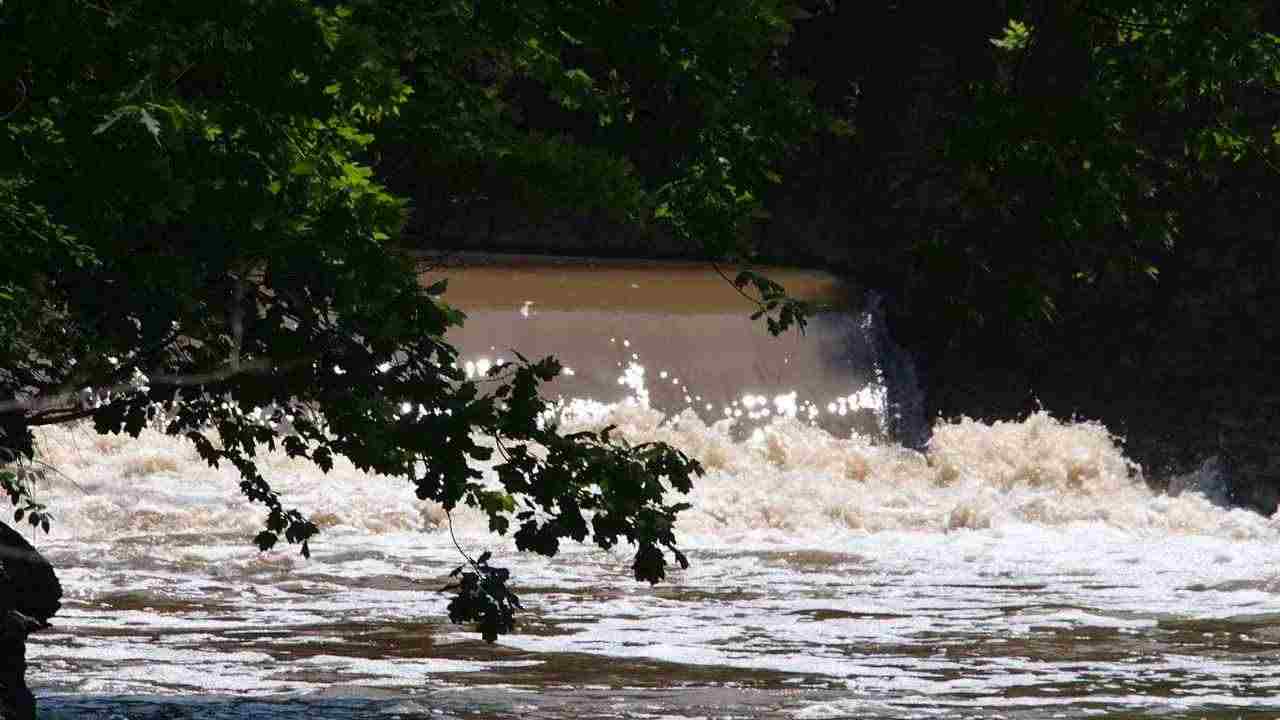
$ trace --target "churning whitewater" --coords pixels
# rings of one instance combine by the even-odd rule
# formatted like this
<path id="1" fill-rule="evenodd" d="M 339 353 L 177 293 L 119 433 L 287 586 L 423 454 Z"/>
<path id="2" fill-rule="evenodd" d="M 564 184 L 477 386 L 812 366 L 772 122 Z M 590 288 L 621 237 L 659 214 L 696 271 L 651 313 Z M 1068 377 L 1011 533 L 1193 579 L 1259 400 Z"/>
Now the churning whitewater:
<path id="1" fill-rule="evenodd" d="M 967 419 L 937 424 L 924 453 L 861 436 L 835 437 L 794 411 L 780 411 L 744 436 L 733 417 L 708 424 L 690 409 L 670 417 L 647 405 L 642 366 L 632 363 L 624 377 L 638 393 L 616 404 L 576 399 L 560 403 L 558 417 L 564 432 L 613 426 L 630 442 L 666 441 L 699 459 L 708 471 L 689 498 L 694 507 L 681 516 L 681 534 L 694 545 L 745 542 L 810 548 L 887 531 L 942 533 L 964 529 L 1006 532 L 1066 530 L 1124 531 L 1146 539 L 1200 536 L 1234 540 L 1280 540 L 1280 520 L 1226 507 L 1212 467 L 1177 484 L 1193 489 L 1175 496 L 1152 493 L 1142 480 L 1141 469 L 1126 459 L 1119 441 L 1098 423 L 1059 420 L 1042 411 L 1019 421 L 986 424 Z M 60 472 L 49 476 L 45 493 L 57 509 L 57 529 L 44 542 L 106 543 L 145 537 L 181 549 L 185 535 L 253 533 L 262 519 L 245 505 L 234 469 L 207 467 L 187 441 L 147 429 L 137 442 L 125 436 L 98 436 L 88 427 L 42 430 L 39 443 L 43 461 Z M 266 452 L 264 461 L 276 487 L 331 534 L 428 532 L 440 529 L 446 516 L 438 505 L 416 500 L 405 482 L 364 474 L 343 463 L 326 475 L 304 460 Z M 483 517 L 463 510 L 454 515 L 460 529 L 483 533 Z M 741 405 L 767 407 L 768 397 L 745 395 Z M 263 557 L 291 557 L 292 548 Z M 781 407 L 791 399 L 782 395 L 772 403 Z"/>
<path id="2" fill-rule="evenodd" d="M 495 717 L 574 717 L 592 692 L 616 699 L 615 717 L 643 707 L 649 715 L 831 718 L 986 712 L 1033 717 L 1060 711 L 1156 710 L 1177 715 L 1277 708 L 1280 604 L 1280 521 L 1218 504 L 1211 471 L 1178 482 L 1189 489 L 1175 497 L 1151 492 L 1115 437 L 1099 424 L 1059 420 L 1043 412 L 1015 422 L 939 422 L 923 453 L 853 432 L 842 438 L 823 429 L 817 416 L 884 399 L 871 388 L 834 400 L 746 394 L 721 408 L 665 415 L 650 405 L 645 379 L 658 374 L 632 360 L 618 374 L 629 395 L 622 401 L 562 400 L 557 417 L 565 431 L 613 424 L 630 442 L 666 441 L 701 459 L 708 472 L 696 486 L 678 528 L 695 564 L 652 589 L 629 580 L 627 552 L 572 548 L 553 560 L 517 555 L 509 541 L 491 537 L 478 513 L 454 513 L 454 531 L 466 549 L 490 548 L 512 569 L 528 609 L 522 631 L 489 648 L 446 622 L 441 578 L 458 560 L 441 507 L 416 500 L 404 482 L 363 474 L 341 461 L 330 474 L 280 454 L 266 454 L 263 465 L 278 489 L 325 529 L 308 561 L 289 548 L 261 554 L 248 544 L 261 518 L 245 508 L 233 470 L 206 466 L 186 441 L 148 430 L 136 441 L 74 428 L 44 430 L 39 439 L 43 460 L 62 471 L 43 488 L 58 520 L 52 534 L 35 540 L 60 570 L 69 597 L 56 630 L 33 643 L 34 676 L 54 708 L 72 711 L 128 707 L 128 716 L 242 716 L 301 708 L 314 717 L 487 713 Z M 228 693 L 261 696 L 256 710 L 220 707 L 212 699 Z"/>

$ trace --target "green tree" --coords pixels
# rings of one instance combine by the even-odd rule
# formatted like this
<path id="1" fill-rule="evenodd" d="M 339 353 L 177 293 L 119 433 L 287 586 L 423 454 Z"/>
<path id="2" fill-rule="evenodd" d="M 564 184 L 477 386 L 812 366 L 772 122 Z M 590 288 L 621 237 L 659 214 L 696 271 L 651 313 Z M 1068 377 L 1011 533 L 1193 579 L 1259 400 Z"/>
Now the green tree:
<path id="1" fill-rule="evenodd" d="M 937 3 L 909 0 L 902 2 L 807 2 L 811 17 L 797 23 L 797 38 L 785 49 L 784 73 L 814 86 L 817 102 L 837 120 L 775 194 L 801 207 L 809 195 L 826 198 L 822 215 L 838 219 L 836 229 L 854 247 L 852 272 L 896 297 L 895 311 L 910 314 L 937 343 L 912 342 L 916 350 L 944 354 L 948 338 L 982 327 L 1036 332 L 1060 313 L 1063 304 L 1098 294 L 1101 287 L 1150 285 L 1169 255 L 1197 242 L 1184 232 L 1221 188 L 1248 183 L 1264 188 L 1278 165 L 1276 129 L 1280 126 L 1280 21 L 1275 4 L 1258 0 L 1007 0 L 973 4 L 962 14 L 940 12 Z"/>
<path id="2" fill-rule="evenodd" d="M 968 180 L 961 185 L 970 205 L 989 204 L 992 224 L 1004 230 L 988 252 L 978 251 L 977 261 L 1012 273 L 1007 304 L 1015 314 L 1053 316 L 1053 300 L 1127 274 L 1156 277 L 1161 257 L 1178 243 L 1188 220 L 1194 218 L 1216 187 L 1252 167 L 1274 171 L 1277 156 L 1275 95 L 1280 91 L 1280 38 L 1267 30 L 1263 15 L 1269 5 L 1252 0 L 1173 2 L 1164 0 L 1111 0 L 1107 2 L 1031 2 L 1012 4 L 1010 20 L 991 42 L 995 54 L 994 73 L 973 88 L 974 112 L 957 125 L 944 154 Z"/>
<path id="3" fill-rule="evenodd" d="M 637 222 L 661 221 L 716 255 L 729 252 L 791 134 L 807 124 L 804 102 L 786 85 L 769 81 L 768 61 L 788 25 L 776 3 L 665 3 L 621 9 L 590 2 L 231 0 L 209 4 L 170 0 L 7 0 L 0 6 L 0 305 L 0 478 L 22 518 L 47 527 L 50 516 L 25 481 L 33 459 L 33 427 L 89 419 L 100 433 L 133 433 L 160 417 L 168 434 L 187 436 L 207 462 L 235 465 L 245 495 L 268 511 L 257 545 L 269 549 L 282 537 L 307 553 L 317 527 L 276 493 L 254 459 L 261 448 L 277 448 L 327 469 L 338 454 L 365 470 L 406 479 L 420 498 L 482 509 L 495 533 L 513 531 L 518 548 L 551 555 L 563 539 L 636 545 L 634 575 L 652 583 L 664 578 L 669 554 L 683 566 L 672 525 L 685 505 L 668 501 L 668 491 L 686 492 L 702 467 L 666 444 L 629 445 L 606 431 L 560 435 L 536 389 L 561 370 L 553 359 L 525 360 L 494 370 L 486 388 L 466 379 L 444 334 L 466 316 L 446 302 L 444 283 L 422 288 L 416 267 L 397 242 L 410 207 L 382 183 L 407 148 L 439 169 L 487 166 L 562 206 L 598 206 Z M 509 629 L 518 601 L 505 589 L 506 574 L 480 558 L 462 572 L 451 616 L 478 622 L 488 640 Z M 517 110 L 534 95 L 576 121 L 578 132 L 552 133 L 527 125 Z M 637 139 L 650 136 L 679 110 L 671 151 L 639 173 Z M 759 290 L 764 310 L 779 312 L 779 329 L 800 316 L 769 282 L 746 274 L 738 285 Z M 497 485 L 486 484 L 477 465 L 495 459 Z"/>

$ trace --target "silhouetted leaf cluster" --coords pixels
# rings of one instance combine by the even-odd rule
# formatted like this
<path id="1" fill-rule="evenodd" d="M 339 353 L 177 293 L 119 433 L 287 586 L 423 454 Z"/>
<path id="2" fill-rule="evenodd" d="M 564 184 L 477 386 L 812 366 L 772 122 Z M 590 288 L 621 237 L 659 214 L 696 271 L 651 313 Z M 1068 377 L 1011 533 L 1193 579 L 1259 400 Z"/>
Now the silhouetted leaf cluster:
<path id="1" fill-rule="evenodd" d="M 807 325 L 807 318 L 811 311 L 808 303 L 789 297 L 781 285 L 753 271 L 743 269 L 733 280 L 734 287 L 740 291 L 750 288 L 758 295 L 759 308 L 751 316 L 751 320 L 765 319 L 768 331 L 776 337 L 794 326 L 802 333 Z"/>
<path id="2" fill-rule="evenodd" d="M 449 574 L 458 581 L 441 588 L 443 592 L 456 592 L 455 597 L 448 603 L 449 619 L 455 623 L 474 623 L 484 639 L 489 642 L 495 642 L 498 635 L 512 632 L 515 627 L 515 612 L 522 609 L 518 596 L 506 586 L 511 574 L 507 569 L 491 567 L 488 563 L 491 553 L 485 552 L 477 559 L 467 565 L 460 565 Z"/>

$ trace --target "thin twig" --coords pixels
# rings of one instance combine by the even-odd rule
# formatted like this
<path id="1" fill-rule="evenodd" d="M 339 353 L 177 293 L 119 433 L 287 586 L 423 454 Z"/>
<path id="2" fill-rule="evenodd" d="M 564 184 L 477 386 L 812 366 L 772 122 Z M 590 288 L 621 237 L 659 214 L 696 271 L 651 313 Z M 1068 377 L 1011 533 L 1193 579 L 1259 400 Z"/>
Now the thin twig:
<path id="1" fill-rule="evenodd" d="M 451 539 L 457 550 L 467 561 L 475 571 L 477 576 L 477 586 L 494 605 L 501 605 L 488 591 L 482 581 L 485 577 L 485 573 L 481 570 L 477 564 L 461 547 L 456 538 L 453 527 L 451 511 L 445 509 Z"/>
<path id="2" fill-rule="evenodd" d="M 461 547 L 454 533 L 451 511 L 446 509 L 445 511 L 450 535 L 452 541 L 458 551 L 477 572 L 479 574 L 479 568 L 475 562 Z"/>
<path id="3" fill-rule="evenodd" d="M 762 308 L 766 307 L 765 303 L 747 293 L 733 280 L 729 278 L 715 261 L 712 261 L 711 264 L 716 273 L 729 284 L 733 287 L 736 292 L 757 306 Z"/>
<path id="4" fill-rule="evenodd" d="M 44 469 L 52 472 L 68 482 L 74 486 L 83 493 L 87 495 L 89 494 L 87 490 L 72 478 L 54 466 L 46 462 L 36 459 L 30 461 L 33 465 L 37 465 Z"/>

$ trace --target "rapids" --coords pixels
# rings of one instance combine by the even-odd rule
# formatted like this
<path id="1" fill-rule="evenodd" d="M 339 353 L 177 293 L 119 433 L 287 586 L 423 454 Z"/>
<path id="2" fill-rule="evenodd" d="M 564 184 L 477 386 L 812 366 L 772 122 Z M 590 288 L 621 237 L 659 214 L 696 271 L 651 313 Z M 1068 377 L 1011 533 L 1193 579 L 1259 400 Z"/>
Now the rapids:
<path id="1" fill-rule="evenodd" d="M 249 544 L 263 514 L 240 498 L 233 469 L 206 466 L 187 443 L 147 429 L 138 440 L 94 434 L 87 426 L 45 429 L 38 438 L 43 460 L 59 469 L 40 491 L 57 518 L 52 533 L 32 538 L 58 569 L 68 596 L 53 629 L 32 637 L 30 679 L 48 717 L 207 718 L 283 717 L 696 718 L 1062 717 L 1149 714 L 1164 717 L 1273 717 L 1280 707 L 1280 520 L 1224 506 L 1213 466 L 1177 481 L 1178 496 L 1152 493 L 1118 439 L 1097 423 L 1059 419 L 1046 412 L 1007 422 L 938 421 L 922 450 L 892 442 L 886 417 L 896 412 L 884 367 L 847 368 L 830 349 L 865 331 L 871 313 L 815 323 L 808 343 L 764 358 L 773 370 L 751 376 L 750 331 L 702 307 L 665 324 L 689 329 L 690 344 L 716 322 L 729 323 L 709 340 L 726 351 L 697 354 L 657 343 L 661 327 L 600 309 L 592 318 L 544 306 L 544 320 L 592 332 L 569 351 L 576 378 L 595 379 L 561 401 L 558 416 L 564 430 L 613 424 L 629 441 L 665 440 L 700 458 L 709 472 L 695 487 L 678 529 L 693 566 L 652 589 L 629 579 L 627 552 L 571 547 L 554 559 L 519 555 L 474 512 L 455 512 L 454 529 L 463 548 L 493 550 L 499 564 L 511 567 L 526 610 L 520 631 L 490 647 L 446 619 L 445 575 L 459 560 L 440 507 L 419 501 L 402 481 L 362 474 L 341 459 L 329 474 L 278 453 L 262 461 L 276 488 L 324 528 L 306 561 L 292 547 L 261 554 Z M 502 314 L 472 313 L 478 328 L 462 345 L 476 367 L 500 358 L 494 322 L 532 322 L 538 312 L 522 301 Z M 779 361 L 810 383 L 796 386 L 776 370 Z"/>

